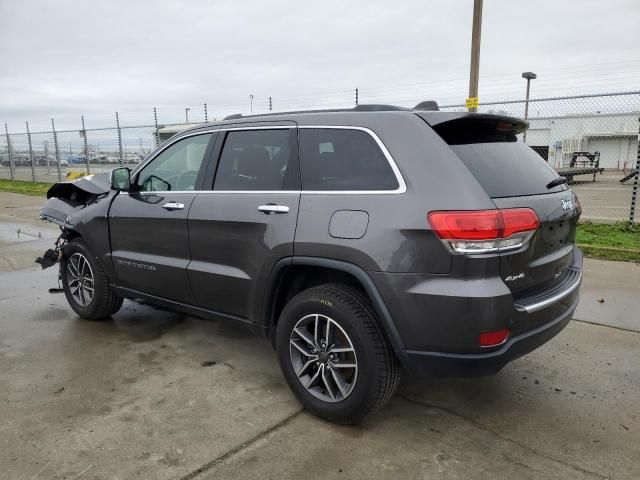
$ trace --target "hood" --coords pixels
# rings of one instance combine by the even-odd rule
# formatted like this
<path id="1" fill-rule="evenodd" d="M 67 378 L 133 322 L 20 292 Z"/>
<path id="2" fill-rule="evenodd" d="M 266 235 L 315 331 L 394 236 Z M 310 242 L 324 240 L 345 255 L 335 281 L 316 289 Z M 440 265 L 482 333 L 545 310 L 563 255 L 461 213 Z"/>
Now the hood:
<path id="1" fill-rule="evenodd" d="M 110 173 L 101 173 L 94 175 L 90 175 L 70 181 L 56 183 L 48 190 L 47 195 L 48 200 L 43 206 L 40 212 L 41 218 L 65 227 L 72 227 L 74 223 L 72 219 L 73 215 L 104 196 L 110 192 Z"/>
<path id="2" fill-rule="evenodd" d="M 56 183 L 47 191 L 47 198 L 65 198 L 70 199 L 79 194 L 101 195 L 110 191 L 110 173 L 100 173 L 93 175 L 88 175 L 74 180 Z"/>

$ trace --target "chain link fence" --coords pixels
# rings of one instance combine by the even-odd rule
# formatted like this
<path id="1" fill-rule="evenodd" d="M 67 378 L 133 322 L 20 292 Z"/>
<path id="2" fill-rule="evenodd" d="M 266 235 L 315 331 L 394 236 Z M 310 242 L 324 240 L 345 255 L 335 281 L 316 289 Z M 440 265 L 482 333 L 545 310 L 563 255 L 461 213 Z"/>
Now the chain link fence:
<path id="1" fill-rule="evenodd" d="M 531 99 L 528 103 L 528 120 L 530 127 L 521 138 L 557 171 L 571 180 L 583 206 L 583 219 L 599 222 L 634 221 L 637 187 L 638 143 L 640 127 L 640 91 Z M 523 100 L 506 100 L 478 105 L 478 112 L 506 115 L 524 118 L 527 102 Z M 465 105 L 441 105 L 443 111 L 465 111 Z"/>
<path id="2" fill-rule="evenodd" d="M 480 104 L 477 112 L 524 117 L 527 110 L 530 127 L 522 137 L 548 164 L 570 179 L 583 204 L 584 218 L 604 222 L 633 220 L 637 177 L 640 101 L 640 91 L 529 99 L 528 103 L 524 100 L 509 100 Z M 149 125 L 122 126 L 117 113 L 113 127 L 103 128 L 87 128 L 83 117 L 76 130 L 56 130 L 53 118 L 51 131 L 30 132 L 27 124 L 18 132 L 10 132 L 5 124 L 4 142 L 0 142 L 0 178 L 28 181 L 54 182 L 65 178 L 69 172 L 95 173 L 109 170 L 119 165 L 133 167 L 144 159 L 160 142 L 180 129 L 198 123 L 164 123 L 159 125 L 155 107 L 149 116 Z M 439 106 L 442 111 L 466 111 L 464 104 Z M 366 95 L 356 89 L 355 103 L 366 103 Z"/>

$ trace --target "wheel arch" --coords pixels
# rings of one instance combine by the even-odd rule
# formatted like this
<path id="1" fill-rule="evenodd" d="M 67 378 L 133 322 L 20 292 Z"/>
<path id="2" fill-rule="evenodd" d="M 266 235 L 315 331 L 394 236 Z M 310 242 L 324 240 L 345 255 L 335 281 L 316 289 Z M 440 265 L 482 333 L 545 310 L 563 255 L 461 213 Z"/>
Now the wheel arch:
<path id="1" fill-rule="evenodd" d="M 275 329 L 279 315 L 287 300 L 293 295 L 313 286 L 325 283 L 329 281 L 350 284 L 362 289 L 371 302 L 381 326 L 395 353 L 401 358 L 404 351 L 404 346 L 400 335 L 388 309 L 376 286 L 364 270 L 352 263 L 320 257 L 311 257 L 295 256 L 280 260 L 274 267 L 270 274 L 263 304 L 262 321 L 270 341 L 274 346 L 275 336 Z M 305 284 L 304 274 L 310 275 L 311 281 Z M 303 283 L 296 286 L 295 281 Z"/>

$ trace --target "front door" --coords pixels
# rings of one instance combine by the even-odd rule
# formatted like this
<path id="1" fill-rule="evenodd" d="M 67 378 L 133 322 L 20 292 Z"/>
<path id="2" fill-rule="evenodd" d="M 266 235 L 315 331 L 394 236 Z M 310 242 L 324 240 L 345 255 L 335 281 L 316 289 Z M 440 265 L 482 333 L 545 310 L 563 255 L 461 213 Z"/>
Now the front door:
<path id="1" fill-rule="evenodd" d="M 193 203 L 189 216 L 190 245 L 192 260 L 187 270 L 197 304 L 204 308 L 245 320 L 258 321 L 266 281 L 275 263 L 282 258 L 293 255 L 293 246 L 300 194 L 296 126 L 275 126 L 271 127 L 233 129 L 219 134 L 217 150 L 220 160 L 211 162 L 215 170 L 215 180 L 208 185 L 210 191 L 199 193 Z"/>
<path id="2" fill-rule="evenodd" d="M 193 303 L 192 291 L 189 287 L 186 268 L 190 260 L 187 217 L 199 187 L 203 181 L 207 158 L 214 142 L 215 133 L 205 133 L 185 137 L 170 144 L 133 175 L 131 191 L 119 194 L 114 200 L 109 215 L 112 258 L 119 285 L 155 296 L 187 303 Z"/>

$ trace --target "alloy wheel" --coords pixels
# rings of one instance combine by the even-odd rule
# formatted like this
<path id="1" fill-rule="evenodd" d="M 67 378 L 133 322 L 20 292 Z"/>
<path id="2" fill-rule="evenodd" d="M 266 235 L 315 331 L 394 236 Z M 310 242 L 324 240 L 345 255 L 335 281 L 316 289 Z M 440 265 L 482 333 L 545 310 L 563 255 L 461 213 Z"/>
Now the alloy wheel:
<path id="1" fill-rule="evenodd" d="M 358 368 L 356 352 L 348 335 L 340 325 L 328 316 L 320 314 L 311 314 L 303 317 L 295 325 L 290 336 L 290 357 L 295 374 L 302 385 L 309 393 L 321 400 L 328 402 L 338 402 L 347 398 L 353 390 L 357 381 Z"/>
<path id="2" fill-rule="evenodd" d="M 73 253 L 69 258 L 67 262 L 67 267 L 66 271 L 68 287 L 71 295 L 78 305 L 85 307 L 91 303 L 94 295 L 94 274 L 88 261 L 81 253 Z"/>

